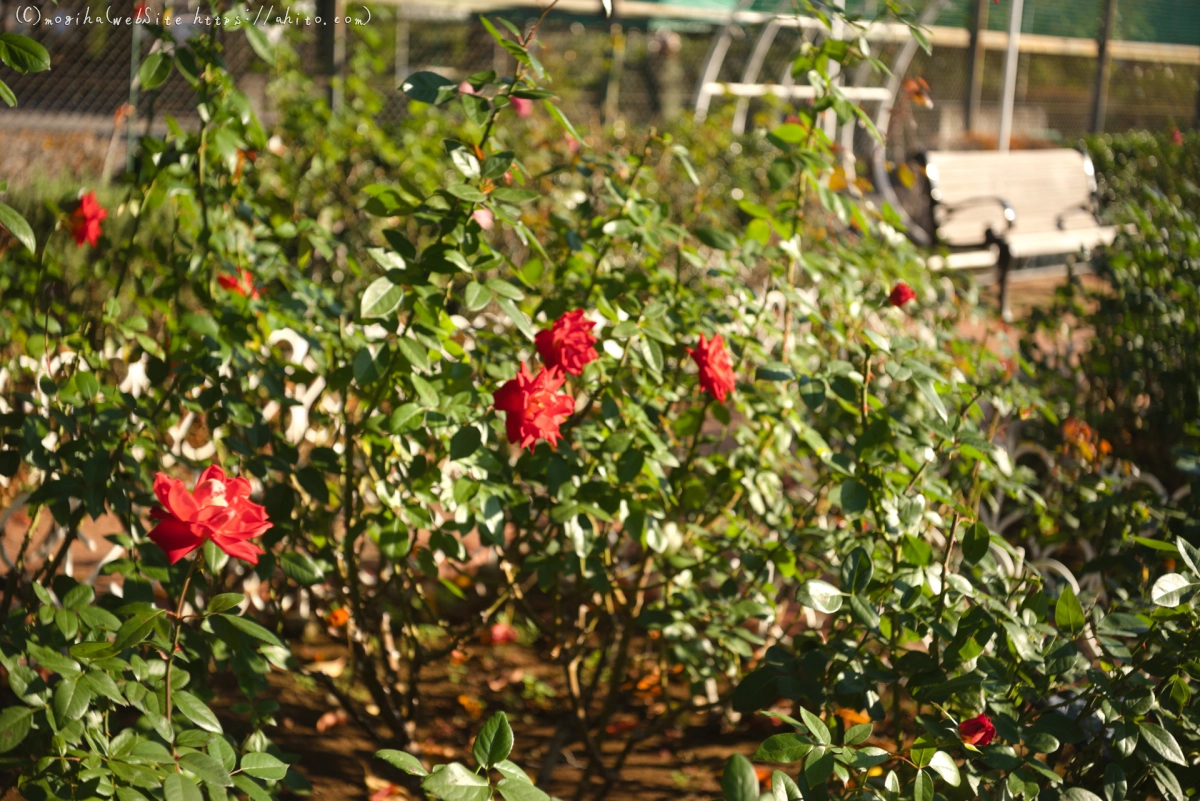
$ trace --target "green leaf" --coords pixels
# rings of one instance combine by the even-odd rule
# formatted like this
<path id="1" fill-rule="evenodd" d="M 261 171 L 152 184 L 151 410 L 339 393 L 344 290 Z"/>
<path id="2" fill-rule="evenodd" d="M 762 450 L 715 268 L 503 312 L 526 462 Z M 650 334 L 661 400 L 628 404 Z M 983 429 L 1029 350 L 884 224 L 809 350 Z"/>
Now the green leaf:
<path id="1" fill-rule="evenodd" d="M 783 382 L 795 380 L 796 376 L 795 373 L 790 366 L 782 362 L 773 362 L 760 366 L 756 369 L 755 376 L 755 381 L 764 381 Z"/>
<path id="2" fill-rule="evenodd" d="M 510 187 L 500 187 L 491 192 L 491 199 L 507 203 L 514 203 L 518 204 L 528 202 L 542 196 L 539 193 L 529 190 Z"/>
<path id="3" fill-rule="evenodd" d="M 221 725 L 215 714 L 200 700 L 190 693 L 181 690 L 174 693 L 173 699 L 180 712 L 194 724 L 203 730 L 215 733 L 223 733 Z"/>
<path id="4" fill-rule="evenodd" d="M 498 762 L 507 758 L 513 746 L 513 733 L 507 718 L 503 712 L 498 712 L 484 723 L 476 737 L 472 752 L 478 766 L 490 768 Z"/>
<path id="5" fill-rule="evenodd" d="M 924 770 L 919 770 L 914 783 L 914 788 L 913 795 L 914 801 L 932 801 L 934 794 L 934 784 L 932 779 L 928 772 Z"/>
<path id="6" fill-rule="evenodd" d="M 401 89 L 412 99 L 421 102 L 431 104 L 440 104 L 448 101 L 457 94 L 457 83 L 432 72 L 422 71 L 409 76 L 401 85 Z"/>
<path id="7" fill-rule="evenodd" d="M 476 311 L 486 307 L 492 301 L 492 293 L 488 288 L 472 280 L 466 287 L 464 297 L 467 308 L 473 311 Z"/>
<path id="8" fill-rule="evenodd" d="M 823 747 L 816 747 L 809 755 L 805 762 L 804 771 L 805 778 L 809 785 L 813 787 L 823 786 L 825 782 L 832 773 L 834 768 L 835 760 L 833 752 Z"/>
<path id="9" fill-rule="evenodd" d="M 194 781 L 180 773 L 175 772 L 168 774 L 162 786 L 165 801 L 203 801 L 200 791 Z"/>
<path id="10" fill-rule="evenodd" d="M 776 770 L 772 773 L 771 782 L 772 801 L 803 801 L 803 795 L 796 783 L 791 777 L 781 771 Z"/>
<path id="11" fill-rule="evenodd" d="M 60 728 L 83 715 L 87 708 L 92 696 L 90 688 L 78 677 L 70 677 L 62 680 L 55 689 L 53 700 L 53 705 L 55 720 Z"/>
<path id="12" fill-rule="evenodd" d="M 864 723 L 853 726 L 847 730 L 844 739 L 844 745 L 856 745 L 866 741 L 872 735 L 873 728 L 871 723 Z"/>
<path id="13" fill-rule="evenodd" d="M 830 731 L 826 724 L 816 715 L 802 706 L 799 710 L 804 725 L 818 742 L 823 745 L 831 744 L 832 740 Z"/>
<path id="14" fill-rule="evenodd" d="M 273 634 L 259 624 L 247 618 L 223 614 L 218 617 L 227 621 L 237 629 L 248 635 L 257 639 L 279 647 L 284 647 L 282 642 Z"/>
<path id="15" fill-rule="evenodd" d="M 1168 761 L 1181 765 L 1187 765 L 1184 755 L 1178 743 L 1172 734 L 1160 726 L 1147 722 L 1138 723 L 1138 728 L 1142 739 L 1153 751 Z"/>
<path id="16" fill-rule="evenodd" d="M 1177 537 L 1176 543 L 1179 553 L 1194 575 L 1200 578 L 1200 550 L 1181 537 Z"/>
<path id="17" fill-rule="evenodd" d="M 386 277 L 381 277 L 372 282 L 364 292 L 360 304 L 360 315 L 364 318 L 385 318 L 398 308 L 404 297 L 404 289 Z"/>
<path id="18" fill-rule="evenodd" d="M 987 554 L 990 546 L 990 532 L 985 524 L 977 522 L 967 528 L 963 538 L 962 545 L 963 560 L 972 565 L 979 563 Z"/>
<path id="19" fill-rule="evenodd" d="M 758 801 L 760 793 L 759 782 L 753 766 L 747 758 L 740 754 L 735 754 L 727 760 L 721 779 L 721 787 L 725 801 Z"/>
<path id="20" fill-rule="evenodd" d="M 922 395 L 927 399 L 943 422 L 948 422 L 948 413 L 944 404 L 931 379 L 923 377 L 916 377 L 913 379 Z"/>
<path id="21" fill-rule="evenodd" d="M 803 585 L 797 595 L 797 600 L 803 605 L 817 610 L 827 614 L 832 614 L 838 611 L 842 605 L 842 596 L 840 591 L 835 587 L 821 580 L 810 580 Z"/>
<path id="22" fill-rule="evenodd" d="M 505 298 L 496 298 L 496 303 L 505 314 L 511 319 L 514 324 L 526 338 L 533 342 L 536 333 L 528 318 L 516 305 L 511 299 Z"/>
<path id="23" fill-rule="evenodd" d="M 20 243 L 32 253 L 36 253 L 36 240 L 32 229 L 26 220 L 14 208 L 0 202 L 0 225 L 7 229 Z M 14 102 L 9 105 L 15 105 L 15 97 Z"/>
<path id="24" fill-rule="evenodd" d="M 586 144 L 583 139 L 563 113 L 549 99 L 545 99 L 543 104 L 549 114 L 563 126 L 566 130 L 582 147 Z"/>
<path id="25" fill-rule="evenodd" d="M 243 773 L 238 773 L 233 776 L 233 781 L 238 790 L 246 794 L 251 801 L 275 801 L 275 796 L 268 792 L 259 784 L 247 775 Z"/>
<path id="26" fill-rule="evenodd" d="M 164 610 L 152 608 L 144 608 L 134 613 L 117 631 L 113 646 L 115 654 L 142 642 L 154 627 L 157 618 L 164 614 Z"/>
<path id="27" fill-rule="evenodd" d="M 1184 595 L 1191 590 L 1194 585 L 1179 573 L 1169 573 L 1162 576 L 1156 581 L 1151 590 L 1151 598 L 1154 603 L 1160 606 L 1171 608 L 1178 606 L 1181 602 Z"/>
<path id="28" fill-rule="evenodd" d="M 869 585 L 873 575 L 873 563 L 865 548 L 857 545 L 843 561 L 840 569 L 841 583 L 847 593 L 859 594 L 865 591 Z"/>
<path id="29" fill-rule="evenodd" d="M 640 350 L 648 366 L 657 373 L 662 373 L 665 365 L 663 352 L 661 346 L 655 341 L 647 337 L 643 337 L 640 342 Z"/>
<path id="30" fill-rule="evenodd" d="M 550 796 L 535 786 L 528 779 L 506 778 L 498 782 L 497 789 L 505 801 L 550 801 Z"/>
<path id="31" fill-rule="evenodd" d="M 287 551 L 280 556 L 279 563 L 284 573 L 290 578 L 303 586 L 312 586 L 324 580 L 324 573 L 314 560 L 306 554 L 298 551 Z"/>
<path id="32" fill-rule="evenodd" d="M 870 501 L 870 493 L 867 487 L 855 479 L 847 479 L 841 486 L 840 497 L 840 505 L 843 511 L 850 515 L 860 514 L 868 508 Z"/>
<path id="33" fill-rule="evenodd" d="M 482 443 L 482 436 L 478 428 L 473 425 L 468 425 L 457 431 L 451 439 L 450 448 L 450 457 L 452 461 L 466 458 L 475 453 Z"/>
<path id="34" fill-rule="evenodd" d="M 0 33 L 0 61 L 22 73 L 39 72 L 48 70 L 52 67 L 49 54 L 43 46 L 29 37 L 13 33 Z"/>
<path id="35" fill-rule="evenodd" d="M 737 239 L 729 233 L 710 226 L 703 226 L 695 229 L 694 234 L 702 243 L 712 248 L 724 251 L 731 251 L 736 249 L 738 245 Z"/>
<path id="36" fill-rule="evenodd" d="M 269 65 L 273 65 L 275 61 L 275 52 L 273 46 L 263 30 L 252 22 L 242 26 L 249 44 L 256 54 Z"/>
<path id="37" fill-rule="evenodd" d="M 226 611 L 240 605 L 245 600 L 245 596 L 240 593 L 222 593 L 211 598 L 206 608 L 206 614 L 214 614 Z"/>
<path id="38" fill-rule="evenodd" d="M 0 753 L 8 752 L 19 745 L 25 739 L 32 727 L 32 720 L 35 710 L 28 707 L 9 707 L 0 712 Z"/>
<path id="39" fill-rule="evenodd" d="M 155 52 L 148 55 L 139 68 L 138 77 L 143 89 L 150 90 L 158 87 L 168 78 L 172 69 L 173 61 L 162 52 Z"/>
<path id="40" fill-rule="evenodd" d="M 190 771 L 207 784 L 223 787 L 234 786 L 229 772 L 218 761 L 211 756 L 198 752 L 191 752 L 183 755 L 179 761 L 182 767 Z"/>
<path id="41" fill-rule="evenodd" d="M 1102 801 L 1099 797 L 1090 791 L 1080 787 L 1071 787 L 1062 791 L 1060 798 L 1064 801 Z"/>
<path id="42" fill-rule="evenodd" d="M 491 789 L 487 779 L 471 772 L 458 762 L 436 767 L 420 784 L 423 789 L 445 801 L 487 801 L 491 795 Z"/>
<path id="43" fill-rule="evenodd" d="M 16 107 L 18 102 L 16 96 L 8 85 L 4 81 L 0 80 L 0 98 L 10 107 Z"/>
<path id="44" fill-rule="evenodd" d="M 376 752 L 375 756 L 387 762 L 393 766 L 411 775 L 426 776 L 428 772 L 417 757 L 402 751 L 387 749 Z"/>
<path id="45" fill-rule="evenodd" d="M 93 694 L 105 697 L 121 706 L 126 706 L 127 702 L 116 683 L 109 674 L 99 670 L 91 670 L 83 676 L 82 680 Z"/>
<path id="46" fill-rule="evenodd" d="M 286 774 L 288 769 L 287 764 L 268 753 L 262 752 L 248 752 L 241 759 L 241 771 L 256 778 L 274 781 L 282 780 Z"/>
<path id="47" fill-rule="evenodd" d="M 943 751 L 938 751 L 933 756 L 929 763 L 929 768 L 937 772 L 942 779 L 951 786 L 958 787 L 961 782 L 961 778 L 958 766 L 952 757 L 947 753 Z"/>
<path id="48" fill-rule="evenodd" d="M 771 736 L 760 745 L 753 756 L 754 761 L 785 763 L 795 762 L 804 758 L 812 749 L 812 745 L 794 733 L 784 733 Z M 868 733 L 871 727 L 867 725 Z"/>
<path id="49" fill-rule="evenodd" d="M 1059 629 L 1073 636 L 1077 635 L 1083 631 L 1086 622 L 1082 608 L 1072 587 L 1068 583 L 1058 598 L 1055 609 L 1055 622 Z"/>

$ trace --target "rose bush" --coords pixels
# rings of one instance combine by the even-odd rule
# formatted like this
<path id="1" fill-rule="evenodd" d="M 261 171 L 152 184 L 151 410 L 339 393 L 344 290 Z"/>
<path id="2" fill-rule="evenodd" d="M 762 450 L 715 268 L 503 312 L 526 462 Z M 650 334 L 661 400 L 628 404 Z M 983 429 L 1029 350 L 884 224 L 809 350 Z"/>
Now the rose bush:
<path id="1" fill-rule="evenodd" d="M 561 114 L 528 30 L 482 22 L 518 64 L 514 76 L 479 73 L 463 84 L 419 72 L 403 84 L 413 103 L 396 147 L 370 118 L 375 100 L 352 72 L 345 112 L 309 100 L 290 53 L 247 33 L 259 53 L 284 71 L 280 127 L 265 131 L 221 66 L 218 30 L 179 44 L 166 38 L 145 84 L 178 69 L 204 107 L 200 129 L 144 138 L 122 205 L 103 220 L 84 269 L 62 256 L 77 221 L 63 211 L 40 247 L 6 251 L 1 325 L 8 336 L 0 382 L 6 503 L 30 509 L 25 548 L 52 518 L 50 551 L 31 577 L 20 557 L 9 575 L 3 744 L 24 793 L 79 791 L 136 800 L 156 782 L 185 798 L 238 791 L 258 799 L 302 781 L 265 737 L 274 706 L 263 694 L 268 667 L 296 669 L 277 635 L 306 608 L 339 626 L 351 658 L 342 680 L 314 674 L 355 717 L 388 745 L 415 750 L 427 669 L 476 638 L 512 643 L 520 627 L 561 674 L 561 691 L 546 700 L 556 728 L 536 784 L 546 785 L 565 746 L 580 741 L 588 761 L 576 795 L 603 795 L 639 742 L 688 722 L 766 711 L 791 729 L 764 742 L 755 759 L 787 768 L 771 775 L 776 798 L 875 797 L 1182 797 L 1194 788 L 1195 553 L 1124 508 L 1103 550 L 1110 561 L 1169 547 L 1185 573 L 1146 563 L 1086 582 L 1103 564 L 1033 552 L 1045 522 L 1063 517 L 1065 496 L 1039 493 L 1039 474 L 1021 457 L 1022 419 L 1055 412 L 1026 379 L 1030 369 L 960 335 L 959 323 L 978 313 L 970 285 L 928 273 L 893 212 L 834 190 L 835 154 L 823 120 L 870 123 L 840 92 L 830 70 L 872 60 L 856 37 L 806 44 L 793 66 L 819 93 L 787 123 L 748 138 L 765 174 L 737 200 L 710 197 L 700 177 L 711 166 L 667 134 L 648 133 L 626 147 L 596 148 Z M 493 765 L 504 797 L 542 797 L 524 772 L 504 773 L 508 723 L 494 716 L 476 740 L 476 770 L 451 765 L 429 773 L 424 789 L 449 801 L 488 798 Z M 98 519 L 112 519 L 114 551 L 102 571 L 119 589 L 94 599 L 59 572 Z M 221 713 L 246 717 L 253 734 L 234 743 L 204 701 L 227 665 L 247 701 Z M 735 757 L 721 782 L 729 801 L 758 801 L 759 781 L 748 759 Z M 1075 457 L 1070 466 L 1099 500 L 1110 464 Z M 419 774 L 428 768 L 392 752 L 393 764 Z M 25 692 L 35 665 L 46 688 Z M 1037 522 L 1015 536 L 1009 520 Z"/>

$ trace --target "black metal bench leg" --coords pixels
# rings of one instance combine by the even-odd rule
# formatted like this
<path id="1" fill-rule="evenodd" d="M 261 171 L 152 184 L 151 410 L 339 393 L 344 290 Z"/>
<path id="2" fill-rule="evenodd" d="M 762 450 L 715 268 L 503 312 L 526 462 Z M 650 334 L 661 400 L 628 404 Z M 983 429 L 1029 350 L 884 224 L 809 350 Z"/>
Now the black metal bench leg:
<path id="1" fill-rule="evenodd" d="M 1002 241 L 999 245 L 998 272 L 999 290 L 999 306 L 1002 319 L 1006 322 L 1012 322 L 1012 313 L 1009 307 L 1009 274 L 1013 260 L 1010 249 Z"/>

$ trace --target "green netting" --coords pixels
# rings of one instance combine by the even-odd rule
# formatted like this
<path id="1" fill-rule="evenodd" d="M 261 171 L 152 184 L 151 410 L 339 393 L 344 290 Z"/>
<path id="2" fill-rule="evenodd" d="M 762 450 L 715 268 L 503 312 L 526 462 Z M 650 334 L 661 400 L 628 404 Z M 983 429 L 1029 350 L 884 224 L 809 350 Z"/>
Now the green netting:
<path id="1" fill-rule="evenodd" d="M 1200 45 L 1200 0 L 1118 0 L 1114 39 L 1136 41 Z M 1025 0 L 1021 32 L 1067 37 L 1095 39 L 1106 0 Z M 953 0 L 935 24 L 953 27 L 970 26 L 976 0 Z M 988 29 L 1007 30 L 1010 0 L 989 5 Z M 738 5 L 737 0 L 650 0 L 678 6 L 733 9 Z M 791 4 L 784 0 L 755 0 L 748 8 L 755 11 L 787 10 Z M 846 7 L 852 12 L 867 14 L 880 5 L 878 0 L 849 0 Z M 926 0 L 914 3 L 918 8 L 926 5 Z"/>
<path id="2" fill-rule="evenodd" d="M 1200 0 L 1118 0 L 1115 27 L 1112 38 L 1121 40 L 1200 45 Z M 1022 32 L 1067 37 L 1096 38 L 1106 0 L 1025 0 L 1022 21 Z M 940 15 L 937 24 L 958 27 L 969 26 L 976 0 L 952 0 L 949 8 Z M 988 28 L 994 30 L 1007 30 L 1010 0 L 990 5 Z"/>

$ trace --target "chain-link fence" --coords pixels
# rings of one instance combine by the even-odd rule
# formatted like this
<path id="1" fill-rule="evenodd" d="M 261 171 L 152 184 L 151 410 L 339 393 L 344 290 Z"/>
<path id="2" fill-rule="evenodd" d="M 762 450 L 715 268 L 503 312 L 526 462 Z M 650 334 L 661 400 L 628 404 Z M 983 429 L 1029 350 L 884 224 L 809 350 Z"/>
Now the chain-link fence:
<path id="1" fill-rule="evenodd" d="M 714 14 L 689 20 L 622 17 L 620 0 L 615 21 L 596 14 L 553 13 L 542 26 L 538 51 L 571 118 L 585 124 L 643 125 L 659 123 L 691 110 L 699 83 L 712 63 L 714 36 L 730 29 L 729 45 L 709 77 L 726 82 L 744 81 L 747 65 L 758 61 L 755 83 L 787 83 L 791 60 L 803 38 L 818 35 L 810 26 L 782 27 L 765 44 L 763 16 L 726 28 L 733 17 Z M 63 0 L 40 10 L 51 22 L 32 25 L 27 5 L 2 0 L 5 29 L 29 33 L 46 45 L 52 57 L 52 71 L 28 76 L 5 75 L 22 102 L 18 112 L 0 111 L 0 138 L 21 127 L 85 128 L 113 135 L 115 113 L 131 100 L 131 80 L 137 61 L 150 53 L 150 37 L 125 22 L 137 13 L 134 0 L 117 0 L 99 7 L 96 0 Z M 1119 0 L 1110 38 L 1115 39 L 1105 127 L 1108 131 L 1194 125 L 1200 88 L 1200 4 L 1194 0 Z M 977 123 L 973 132 L 965 130 L 971 68 L 967 34 L 978 0 L 951 0 L 937 18 L 932 56 L 920 52 L 907 66 L 906 76 L 924 81 L 928 92 L 898 92 L 888 131 L 889 149 L 897 156 L 928 148 L 994 146 L 1002 87 L 1007 2 L 991 6 L 982 41 L 986 49 Z M 1014 119 L 1015 146 L 1071 140 L 1090 128 L 1097 67 L 1095 37 L 1105 0 L 1026 0 Z M 369 30 L 348 26 L 346 48 L 349 56 L 365 47 L 378 55 L 384 69 L 372 80 L 387 97 L 384 121 L 399 119 L 408 106 L 398 84 L 407 73 L 425 68 L 459 80 L 479 70 L 513 71 L 512 59 L 462 6 L 404 3 L 398 6 L 371 6 Z M 265 108 L 266 70 L 238 31 L 222 31 L 226 62 L 257 106 Z M 191 88 L 175 73 L 160 89 L 135 96 L 138 122 L 193 114 Z M 750 125 L 765 122 L 785 104 L 769 97 L 744 100 Z M 182 24 L 168 28 L 181 40 L 203 26 L 203 17 L 192 7 L 171 12 Z M 891 65 L 902 44 L 895 37 L 872 43 L 874 55 Z M 497 13 L 526 29 L 539 13 L 537 8 L 520 7 Z M 846 74 L 849 84 L 882 86 L 885 78 L 855 69 Z M 313 50 L 319 27 L 298 28 L 304 47 Z M 712 101 L 715 114 L 739 101 L 724 95 Z M 872 0 L 856 0 L 850 10 L 872 13 Z M 152 18 L 164 12 L 159 0 L 144 7 Z M 772 0 L 759 0 L 747 10 L 774 8 Z M 121 24 L 94 21 L 101 14 L 121 19 Z M 873 115 L 879 101 L 869 101 L 866 106 Z"/>

